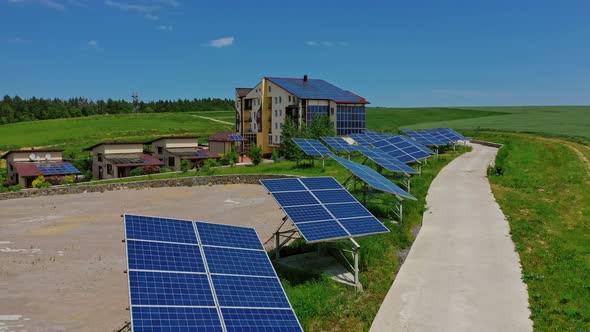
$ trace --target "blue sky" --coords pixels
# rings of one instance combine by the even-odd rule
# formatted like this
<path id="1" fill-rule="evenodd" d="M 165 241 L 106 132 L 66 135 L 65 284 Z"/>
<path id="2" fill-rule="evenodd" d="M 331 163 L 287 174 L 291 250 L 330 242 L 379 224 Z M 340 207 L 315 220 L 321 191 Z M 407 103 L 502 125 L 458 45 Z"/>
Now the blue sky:
<path id="1" fill-rule="evenodd" d="M 530 105 L 590 105 L 590 1 L 499 0 L 487 1 L 383 1 L 313 0 L 288 1 L 86 0 L 0 0 L 0 94 L 46 97 L 130 98 L 131 92 L 138 91 L 143 100 L 212 97 L 233 97 L 234 87 L 254 86 L 262 76 L 299 77 L 306 73 L 312 78 L 322 78 L 365 97 L 375 106 Z"/>

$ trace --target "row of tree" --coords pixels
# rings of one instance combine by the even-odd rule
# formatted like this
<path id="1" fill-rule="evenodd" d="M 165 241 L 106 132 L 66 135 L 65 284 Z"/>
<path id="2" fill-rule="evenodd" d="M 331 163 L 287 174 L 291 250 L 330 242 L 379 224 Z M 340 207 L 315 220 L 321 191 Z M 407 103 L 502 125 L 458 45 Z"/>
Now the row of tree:
<path id="1" fill-rule="evenodd" d="M 162 100 L 146 102 L 141 101 L 135 104 L 124 100 L 90 100 L 85 98 L 55 99 L 34 98 L 26 99 L 17 96 L 13 97 L 5 96 L 0 102 L 0 125 L 10 123 L 39 120 L 66 118 L 109 114 L 144 113 L 179 112 L 222 111 L 231 111 L 233 103 L 231 99 L 212 98 L 194 99 Z"/>

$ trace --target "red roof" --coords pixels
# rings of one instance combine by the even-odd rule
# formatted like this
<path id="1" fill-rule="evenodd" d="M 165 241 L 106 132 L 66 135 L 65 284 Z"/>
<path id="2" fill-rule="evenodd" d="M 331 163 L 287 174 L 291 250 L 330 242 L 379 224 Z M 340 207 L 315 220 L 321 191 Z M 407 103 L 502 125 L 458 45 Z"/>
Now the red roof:
<path id="1" fill-rule="evenodd" d="M 35 163 L 29 162 L 10 162 L 12 166 L 21 177 L 27 177 L 38 176 L 44 174 L 37 167 Z"/>

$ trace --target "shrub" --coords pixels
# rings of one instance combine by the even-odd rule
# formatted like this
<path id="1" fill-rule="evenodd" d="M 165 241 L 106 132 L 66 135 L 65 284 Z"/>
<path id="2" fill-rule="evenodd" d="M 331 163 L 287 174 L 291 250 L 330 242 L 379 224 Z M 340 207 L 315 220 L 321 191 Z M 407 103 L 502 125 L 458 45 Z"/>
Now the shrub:
<path id="1" fill-rule="evenodd" d="M 130 176 L 139 176 L 143 174 L 142 171 L 142 167 L 137 167 L 133 169 L 130 172 Z"/>
<path id="2" fill-rule="evenodd" d="M 3 186 L 9 188 L 7 187 L 15 186 L 16 184 L 15 180 L 7 179 L 3 181 Z"/>
<path id="3" fill-rule="evenodd" d="M 238 162 L 239 158 L 239 156 L 236 151 L 233 147 L 230 151 L 223 155 L 220 161 L 222 165 L 228 165 L 232 166 L 236 164 Z"/>
<path id="4" fill-rule="evenodd" d="M 252 161 L 254 165 L 258 165 L 261 163 L 262 159 L 262 151 L 261 147 L 257 145 L 253 145 L 250 149 L 246 154 L 246 156 L 250 158 Z"/>
<path id="5" fill-rule="evenodd" d="M 159 174 L 160 172 L 160 167 L 158 166 L 145 166 L 141 168 L 142 173 L 141 173 L 142 175 Z"/>
<path id="6" fill-rule="evenodd" d="M 181 162 L 180 167 L 182 172 L 184 173 L 188 172 L 190 168 L 190 164 L 189 160 L 185 159 L 182 159 Z"/>
<path id="7" fill-rule="evenodd" d="M 75 181 L 75 177 L 71 175 L 68 175 L 63 178 L 62 184 L 66 185 L 71 184 L 73 184 Z"/>
<path id="8" fill-rule="evenodd" d="M 160 169 L 160 173 L 167 173 L 172 172 L 172 169 L 167 167 L 161 167 Z"/>
<path id="9" fill-rule="evenodd" d="M 200 170 L 202 172 L 207 175 L 213 175 L 215 171 L 213 168 L 214 167 L 218 166 L 218 163 L 213 159 L 207 159 L 204 163 Z"/>
<path id="10" fill-rule="evenodd" d="M 272 155 L 272 159 L 274 163 L 278 163 L 279 161 L 279 153 L 278 149 L 273 149 Z"/>
<path id="11" fill-rule="evenodd" d="M 45 182 L 47 182 L 52 185 L 60 185 L 63 183 L 65 176 L 61 175 L 52 175 L 45 178 Z"/>
<path id="12" fill-rule="evenodd" d="M 51 186 L 51 184 L 44 179 L 46 178 L 42 175 L 41 175 L 35 179 L 32 183 L 32 187 L 35 188 L 47 188 Z"/>

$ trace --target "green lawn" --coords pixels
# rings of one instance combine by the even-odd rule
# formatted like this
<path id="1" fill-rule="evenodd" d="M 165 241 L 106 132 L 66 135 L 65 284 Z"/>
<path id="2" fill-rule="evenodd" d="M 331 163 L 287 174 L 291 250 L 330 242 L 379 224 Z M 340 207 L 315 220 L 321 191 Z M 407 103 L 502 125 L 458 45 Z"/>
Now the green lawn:
<path id="1" fill-rule="evenodd" d="M 496 166 L 502 169 L 503 175 L 490 176 L 493 192 L 510 223 L 512 238 L 520 255 L 523 271 L 523 278 L 528 286 L 529 298 L 535 329 L 539 331 L 590 331 L 590 174 L 576 153 L 569 147 L 572 143 L 528 135 L 481 133 L 478 137 L 505 144 L 498 154 Z"/>

